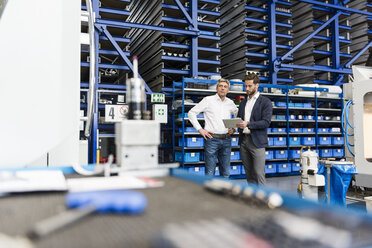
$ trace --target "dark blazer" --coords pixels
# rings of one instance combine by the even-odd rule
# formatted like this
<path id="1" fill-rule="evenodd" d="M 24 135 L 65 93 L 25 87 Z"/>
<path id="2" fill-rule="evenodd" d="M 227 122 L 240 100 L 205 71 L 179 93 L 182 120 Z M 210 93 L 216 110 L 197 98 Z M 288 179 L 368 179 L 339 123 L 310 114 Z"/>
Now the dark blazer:
<path id="1" fill-rule="evenodd" d="M 257 99 L 253 107 L 248 127 L 250 129 L 253 142 L 257 148 L 263 148 L 268 146 L 268 140 L 267 129 L 270 125 L 272 116 L 272 104 L 271 100 L 264 96 L 260 95 Z M 248 95 L 247 98 L 240 103 L 238 112 L 237 116 L 242 118 L 244 121 L 245 112 L 245 108 L 247 101 Z M 243 129 L 239 129 L 239 146 L 242 139 L 243 133 Z"/>

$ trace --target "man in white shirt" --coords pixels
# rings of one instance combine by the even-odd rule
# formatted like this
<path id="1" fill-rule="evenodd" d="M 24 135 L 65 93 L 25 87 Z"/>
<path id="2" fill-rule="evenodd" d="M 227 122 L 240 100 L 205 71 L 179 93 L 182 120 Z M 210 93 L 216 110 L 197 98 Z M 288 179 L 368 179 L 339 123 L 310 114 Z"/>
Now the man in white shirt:
<path id="1" fill-rule="evenodd" d="M 272 114 L 272 102 L 268 98 L 263 96 L 258 92 L 259 84 L 259 78 L 257 74 L 251 73 L 244 78 L 247 97 L 239 106 L 238 117 L 241 117 L 243 121 L 237 124 L 240 133 L 239 138 L 240 152 L 244 168 L 245 168 L 246 176 L 248 182 L 262 185 L 265 184 L 265 148 L 268 144 L 267 128 L 270 126 Z"/>
<path id="2" fill-rule="evenodd" d="M 205 139 L 205 160 L 206 174 L 214 176 L 215 172 L 217 158 L 220 164 L 220 173 L 223 177 L 228 178 L 230 174 L 231 139 L 231 135 L 236 130 L 227 128 L 226 129 L 222 120 L 231 118 L 231 114 L 236 117 L 238 110 L 234 102 L 226 96 L 229 91 L 230 84 L 228 80 L 224 79 L 218 80 L 216 88 L 217 94 L 205 97 L 195 106 L 188 112 L 188 116 L 193 126 Z M 200 112 L 204 112 L 205 124 L 204 130 L 201 126 L 196 117 Z"/>

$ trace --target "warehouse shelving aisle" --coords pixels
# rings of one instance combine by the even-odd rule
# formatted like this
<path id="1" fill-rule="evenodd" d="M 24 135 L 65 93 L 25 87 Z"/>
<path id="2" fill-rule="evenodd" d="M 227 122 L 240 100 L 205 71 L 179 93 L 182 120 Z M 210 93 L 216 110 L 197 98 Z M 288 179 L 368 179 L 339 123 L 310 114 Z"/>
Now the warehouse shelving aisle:
<path id="1" fill-rule="evenodd" d="M 129 19 L 132 22 L 162 27 L 158 30 L 153 30 L 133 29 L 130 33 L 131 41 L 130 45 L 132 54 L 138 55 L 141 66 L 140 73 L 151 88 L 156 91 L 160 91 L 164 87 L 171 87 L 173 81 L 181 81 L 183 76 L 190 77 L 219 75 L 219 68 L 220 64 L 219 57 L 219 36 L 218 31 L 220 27 L 219 22 L 219 13 L 218 9 L 219 1 L 213 0 L 204 0 L 180 1 L 178 6 L 175 1 L 151 1 L 144 0 L 132 2 L 131 7 L 132 14 Z M 181 31 L 186 30 L 196 31 L 196 35 L 190 35 Z M 169 32 L 169 28 L 179 31 Z"/>

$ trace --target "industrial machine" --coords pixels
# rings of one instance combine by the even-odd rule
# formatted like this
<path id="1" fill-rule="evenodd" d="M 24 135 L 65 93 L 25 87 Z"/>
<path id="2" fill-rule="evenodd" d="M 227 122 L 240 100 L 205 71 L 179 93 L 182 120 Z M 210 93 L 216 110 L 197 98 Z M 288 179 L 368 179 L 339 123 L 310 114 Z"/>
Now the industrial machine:
<path id="1" fill-rule="evenodd" d="M 372 107 L 372 67 L 356 66 L 352 66 L 353 78 L 352 82 L 343 85 L 344 97 L 345 105 L 343 111 L 343 130 L 345 138 L 345 142 L 346 150 L 345 154 L 348 161 L 353 161 L 357 168 L 356 183 L 357 186 L 372 187 L 372 182 L 371 178 L 372 174 Z"/>
<path id="2" fill-rule="evenodd" d="M 318 154 L 314 151 L 310 150 L 310 147 L 308 147 L 308 150 L 302 153 L 302 148 L 301 153 L 300 162 L 302 167 L 301 172 L 301 182 L 300 184 L 301 186 L 302 198 L 311 200 L 318 201 L 318 186 L 325 186 L 325 179 L 323 175 L 317 174 L 318 170 L 318 163 L 319 159 Z"/>

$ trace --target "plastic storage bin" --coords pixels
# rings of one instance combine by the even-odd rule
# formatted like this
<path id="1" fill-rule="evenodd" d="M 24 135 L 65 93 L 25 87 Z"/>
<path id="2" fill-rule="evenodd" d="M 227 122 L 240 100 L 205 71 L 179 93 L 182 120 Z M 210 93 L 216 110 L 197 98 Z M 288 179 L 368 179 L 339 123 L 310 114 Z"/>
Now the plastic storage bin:
<path id="1" fill-rule="evenodd" d="M 320 149 L 319 151 L 320 157 L 332 157 L 332 149 Z"/>
<path id="2" fill-rule="evenodd" d="M 239 138 L 238 137 L 235 137 L 231 138 L 231 143 L 233 147 L 236 146 L 238 146 Z"/>
<path id="3" fill-rule="evenodd" d="M 241 156 L 240 158 L 240 152 L 238 151 L 233 151 L 235 152 L 231 152 L 231 155 L 230 159 L 231 161 L 236 160 L 240 160 Z"/>
<path id="4" fill-rule="evenodd" d="M 275 118 L 277 120 L 286 120 L 286 115 L 276 115 Z"/>
<path id="5" fill-rule="evenodd" d="M 288 107 L 293 108 L 295 107 L 295 103 L 290 103 L 289 102 Z"/>
<path id="6" fill-rule="evenodd" d="M 331 137 L 318 137 L 318 145 L 331 145 L 332 142 Z"/>
<path id="7" fill-rule="evenodd" d="M 275 102 L 275 106 L 278 107 L 286 107 L 287 106 L 286 102 L 282 102 L 279 101 Z"/>
<path id="8" fill-rule="evenodd" d="M 342 137 L 332 137 L 332 144 L 335 145 L 344 145 L 344 138 Z"/>
<path id="9" fill-rule="evenodd" d="M 298 108 L 303 108 L 304 106 L 304 104 L 302 103 L 295 103 L 295 107 Z"/>
<path id="10" fill-rule="evenodd" d="M 300 150 L 290 150 L 289 153 L 289 158 L 292 159 L 296 159 L 300 158 Z"/>
<path id="11" fill-rule="evenodd" d="M 344 157 L 344 149 L 333 149 L 332 152 L 333 157 Z"/>
<path id="12" fill-rule="evenodd" d="M 270 160 L 274 158 L 274 151 L 272 150 L 268 151 L 265 151 L 265 158 L 266 160 Z"/>
<path id="13" fill-rule="evenodd" d="M 271 174 L 276 173 L 277 169 L 276 170 L 277 165 L 274 163 L 270 164 L 265 164 L 265 174 Z"/>
<path id="14" fill-rule="evenodd" d="M 191 153 L 188 152 L 184 154 L 184 162 L 199 162 L 200 160 L 200 154 L 199 152 Z M 181 162 L 182 162 L 182 152 L 176 152 L 175 155 L 175 160 Z"/>
<path id="15" fill-rule="evenodd" d="M 184 132 L 192 132 L 195 133 L 193 132 L 198 133 L 198 131 L 193 127 L 185 127 Z M 182 132 L 182 128 L 179 128 L 179 132 Z"/>
<path id="16" fill-rule="evenodd" d="M 272 128 L 272 132 L 275 133 L 286 133 L 286 128 Z"/>
<path id="17" fill-rule="evenodd" d="M 310 115 L 306 115 L 305 117 L 304 115 L 304 120 L 314 120 L 314 116 Z"/>
<path id="18" fill-rule="evenodd" d="M 241 166 L 239 165 L 233 165 L 231 166 L 230 167 L 230 175 L 240 175 L 241 173 Z"/>
<path id="19" fill-rule="evenodd" d="M 286 173 L 291 172 L 291 165 L 287 163 L 278 163 L 277 166 L 277 172 L 280 173 Z"/>
<path id="20" fill-rule="evenodd" d="M 277 159 L 286 159 L 288 156 L 288 151 L 286 150 L 276 150 L 274 153 L 274 158 Z"/>
<path id="21" fill-rule="evenodd" d="M 313 128 L 303 128 L 302 132 L 305 133 L 314 133 L 315 131 L 315 129 Z"/>
<path id="22" fill-rule="evenodd" d="M 303 120 L 304 118 L 304 116 L 302 115 L 297 115 L 297 120 Z"/>
<path id="23" fill-rule="evenodd" d="M 302 132 L 302 128 L 290 128 L 289 131 L 291 133 L 301 133 Z"/>
<path id="24" fill-rule="evenodd" d="M 301 145 L 301 141 L 300 137 L 290 137 L 289 140 L 289 145 Z"/>
<path id="25" fill-rule="evenodd" d="M 273 145 L 276 146 L 285 146 L 286 144 L 286 137 L 274 137 L 274 139 L 273 137 L 274 141 Z"/>
<path id="26" fill-rule="evenodd" d="M 294 115 L 289 115 L 289 120 L 296 120 L 296 116 Z"/>
<path id="27" fill-rule="evenodd" d="M 301 137 L 301 143 L 302 145 L 306 145 L 310 146 L 315 145 L 316 141 L 315 143 L 315 137 Z"/>
<path id="28" fill-rule="evenodd" d="M 332 127 L 334 128 L 329 128 L 328 132 L 329 131 L 331 133 L 341 133 L 341 128 L 337 127 Z"/>
<path id="29" fill-rule="evenodd" d="M 293 168 L 291 168 L 293 172 L 296 172 L 301 170 L 301 164 L 299 163 L 291 163 L 291 167 Z"/>
<path id="30" fill-rule="evenodd" d="M 201 167 L 195 166 L 197 167 L 188 167 L 186 168 L 189 172 L 201 175 L 205 175 L 205 167 Z"/>
<path id="31" fill-rule="evenodd" d="M 186 138 L 185 137 L 183 146 L 188 147 L 203 147 L 204 145 L 204 138 L 194 137 L 190 138 Z M 179 141 L 179 146 L 182 146 L 182 138 L 180 138 Z"/>
<path id="32" fill-rule="evenodd" d="M 269 146 L 273 146 L 274 144 L 274 138 L 268 138 L 268 144 Z"/>
<path id="33" fill-rule="evenodd" d="M 318 130 L 318 133 L 328 133 L 329 131 L 329 129 L 327 128 L 318 128 L 317 132 Z"/>
<path id="34" fill-rule="evenodd" d="M 311 108 L 312 107 L 311 103 L 305 103 L 303 104 L 304 108 Z"/>
<path id="35" fill-rule="evenodd" d="M 317 120 L 324 120 L 324 116 L 317 116 Z"/>

